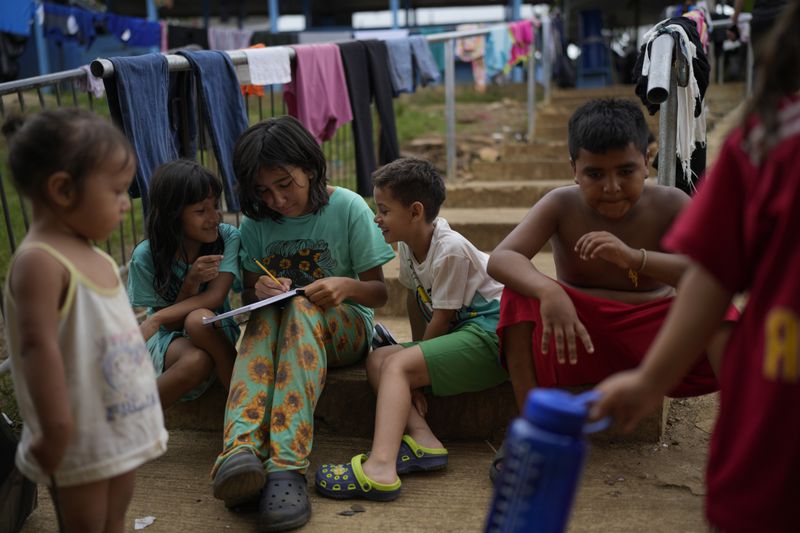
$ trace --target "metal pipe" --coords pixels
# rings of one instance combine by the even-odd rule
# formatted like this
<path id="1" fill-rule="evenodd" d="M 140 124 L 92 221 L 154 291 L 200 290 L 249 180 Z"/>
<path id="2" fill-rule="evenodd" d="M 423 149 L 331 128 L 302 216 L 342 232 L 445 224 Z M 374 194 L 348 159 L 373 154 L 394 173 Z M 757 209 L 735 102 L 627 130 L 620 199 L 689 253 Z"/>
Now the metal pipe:
<path id="1" fill-rule="evenodd" d="M 23 91 L 40 87 L 46 85 L 50 85 L 60 81 L 80 78 L 86 75 L 85 71 L 79 68 L 65 71 L 12 81 L 0 83 L 0 94 L 7 94 L 18 91 Z"/>
<path id="2" fill-rule="evenodd" d="M 542 21 L 542 48 L 543 70 L 544 92 L 544 97 L 545 103 L 549 104 L 551 100 L 552 89 L 551 85 L 552 71 L 552 65 L 554 52 L 551 45 L 552 34 L 551 31 L 551 21 L 549 16 L 545 16 Z"/>
<path id="3" fill-rule="evenodd" d="M 454 62 L 455 58 L 454 47 L 455 41 L 452 39 L 445 41 L 445 109 L 446 131 L 446 177 L 448 181 L 454 180 L 456 176 L 456 151 L 455 114 L 455 73 Z"/>
<path id="4" fill-rule="evenodd" d="M 673 71 L 673 56 L 674 40 L 671 35 L 666 33 L 658 36 L 652 43 L 650 50 L 650 67 L 648 77 L 647 93 L 646 94 L 648 101 L 654 104 L 660 104 L 666 101 L 670 95 L 670 84 Z"/>
<path id="5" fill-rule="evenodd" d="M 100 78 L 106 78 L 114 75 L 114 65 L 109 59 L 99 58 L 91 62 L 90 67 L 92 74 Z M 172 54 L 165 54 L 170 72 L 190 70 L 190 65 L 188 59 L 180 55 Z M 247 57 L 244 51 L 238 50 L 234 51 L 224 51 L 228 55 L 234 65 L 243 65 L 247 63 Z M 295 57 L 294 49 L 289 46 L 289 54 L 291 60 Z"/>
<path id="6" fill-rule="evenodd" d="M 536 120 L 535 99 L 536 95 L 535 82 L 535 68 L 536 64 L 535 55 L 535 40 L 531 44 L 528 58 L 527 75 L 527 113 L 528 119 L 527 142 L 532 144 L 534 137 Z"/>
<path id="7" fill-rule="evenodd" d="M 659 185 L 675 186 L 676 157 L 677 115 L 678 104 L 677 99 L 677 66 L 673 62 L 669 83 L 669 96 L 665 102 L 661 103 L 659 113 L 660 117 L 659 124 L 659 157 L 658 180 Z"/>
<path id="8" fill-rule="evenodd" d="M 747 46 L 746 67 L 746 94 L 748 97 L 752 95 L 753 89 L 754 79 L 753 75 L 754 63 L 754 52 L 752 44 L 752 40 L 748 40 Z"/>

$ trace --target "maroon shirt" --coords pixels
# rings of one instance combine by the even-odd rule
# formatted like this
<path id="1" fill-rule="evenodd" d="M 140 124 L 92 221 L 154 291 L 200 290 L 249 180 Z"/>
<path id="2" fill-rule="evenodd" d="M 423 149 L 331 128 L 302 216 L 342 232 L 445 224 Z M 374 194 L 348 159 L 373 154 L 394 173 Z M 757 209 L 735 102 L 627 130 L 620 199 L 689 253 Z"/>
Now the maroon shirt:
<path id="1" fill-rule="evenodd" d="M 682 252 L 704 267 L 728 290 L 739 292 L 749 290 L 749 300 L 727 346 L 720 378 L 721 402 L 719 418 L 712 438 L 707 477 L 708 492 L 706 510 L 711 525 L 725 532 L 754 531 L 800 531 L 800 98 L 786 100 L 781 110 L 781 130 L 779 144 L 769 152 L 760 166 L 753 162 L 743 146 L 743 130 L 732 132 L 704 184 L 664 240 L 664 247 Z M 757 126 L 748 135 L 760 135 Z"/>

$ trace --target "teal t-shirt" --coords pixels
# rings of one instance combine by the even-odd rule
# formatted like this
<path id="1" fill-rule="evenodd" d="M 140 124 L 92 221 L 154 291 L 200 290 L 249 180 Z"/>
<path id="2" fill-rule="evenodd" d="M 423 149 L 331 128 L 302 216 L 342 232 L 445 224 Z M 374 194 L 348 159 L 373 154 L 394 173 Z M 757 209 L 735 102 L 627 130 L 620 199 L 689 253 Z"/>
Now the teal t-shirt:
<path id="1" fill-rule="evenodd" d="M 256 273 L 262 272 L 252 259 L 257 259 L 276 276 L 292 279 L 292 288 L 302 287 L 324 277 L 347 277 L 358 280 L 358 273 L 383 265 L 395 257 L 392 248 L 386 243 L 373 219 L 374 214 L 361 196 L 347 189 L 336 187 L 330 197 L 328 205 L 319 212 L 298 217 L 284 217 L 277 221 L 269 219 L 257 221 L 244 216 L 240 226 L 241 238 L 240 258 L 243 269 Z M 373 309 L 352 302 L 347 302 L 357 309 L 364 319 L 368 333 L 372 328 Z"/>
<path id="2" fill-rule="evenodd" d="M 153 282 L 155 273 L 149 240 L 144 240 L 134 250 L 129 266 L 127 289 L 131 305 L 139 307 L 147 307 L 148 316 L 156 309 L 172 305 L 175 301 L 167 301 L 154 290 Z M 222 223 L 218 227 L 224 243 L 223 259 L 220 265 L 219 271 L 233 273 L 235 280 L 239 275 L 239 258 L 240 238 L 238 229 L 228 224 Z M 181 261 L 175 261 L 172 267 L 174 272 L 182 281 L 187 265 Z M 213 311 L 218 314 L 231 310 L 227 296 L 222 307 Z M 176 294 L 180 288 L 176 286 Z M 201 291 L 206 288 L 202 285 Z"/>

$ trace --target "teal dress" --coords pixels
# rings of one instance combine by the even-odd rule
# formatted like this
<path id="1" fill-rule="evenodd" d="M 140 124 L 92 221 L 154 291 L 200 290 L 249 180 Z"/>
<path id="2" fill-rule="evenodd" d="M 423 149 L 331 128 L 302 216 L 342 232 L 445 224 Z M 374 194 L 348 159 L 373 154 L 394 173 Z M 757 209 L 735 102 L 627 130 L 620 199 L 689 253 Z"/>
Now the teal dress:
<path id="1" fill-rule="evenodd" d="M 154 291 L 154 265 L 149 240 L 145 240 L 135 247 L 129 266 L 127 289 L 131 305 L 138 307 L 146 307 L 148 316 L 154 313 L 157 309 L 170 306 L 175 301 L 168 301 Z M 224 223 L 218 227 L 224 242 L 223 258 L 219 271 L 232 273 L 236 280 L 239 275 L 239 265 L 238 258 L 240 243 L 239 229 Z M 177 338 L 188 336 L 184 330 L 172 331 L 162 326 L 146 343 L 157 375 L 163 374 L 165 354 L 171 342 Z M 221 321 L 221 327 L 231 343 L 235 345 L 240 332 L 238 324 L 231 318 Z M 214 381 L 216 375 L 212 372 L 206 381 L 185 395 L 180 401 L 189 401 L 200 397 Z M 174 261 L 173 272 L 179 277 L 185 274 L 187 265 L 181 261 Z M 222 306 L 213 310 L 218 315 L 231 309 L 227 296 Z M 206 288 L 202 285 L 201 291 Z"/>

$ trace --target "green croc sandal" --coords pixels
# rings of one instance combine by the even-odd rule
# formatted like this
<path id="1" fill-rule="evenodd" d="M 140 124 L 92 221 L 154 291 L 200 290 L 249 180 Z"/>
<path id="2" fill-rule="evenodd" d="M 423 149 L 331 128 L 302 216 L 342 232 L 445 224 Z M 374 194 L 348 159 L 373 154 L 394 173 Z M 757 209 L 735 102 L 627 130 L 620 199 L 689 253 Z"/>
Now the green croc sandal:
<path id="1" fill-rule="evenodd" d="M 363 461 L 367 459 L 367 454 L 360 454 L 353 457 L 349 464 L 322 464 L 316 472 L 315 484 L 317 492 L 323 496 L 335 499 L 353 499 L 357 498 L 378 501 L 392 501 L 400 495 L 401 485 L 400 479 L 391 484 L 380 484 L 367 477 L 362 468 Z"/>
<path id="2" fill-rule="evenodd" d="M 427 448 L 419 445 L 409 434 L 403 435 L 397 459 L 396 468 L 398 474 L 405 474 L 415 472 L 425 472 L 439 470 L 446 468 L 448 461 L 448 451 L 444 448 Z"/>

